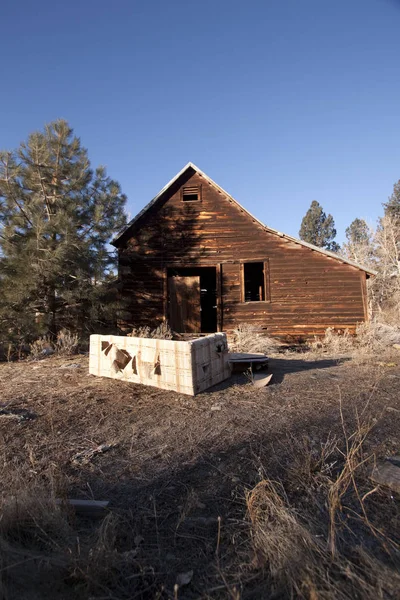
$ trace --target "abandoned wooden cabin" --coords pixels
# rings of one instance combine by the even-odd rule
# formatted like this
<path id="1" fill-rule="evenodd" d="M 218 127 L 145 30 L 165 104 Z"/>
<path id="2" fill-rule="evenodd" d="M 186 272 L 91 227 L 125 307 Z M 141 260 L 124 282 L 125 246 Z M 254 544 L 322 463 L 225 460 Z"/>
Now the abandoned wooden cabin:
<path id="1" fill-rule="evenodd" d="M 180 333 L 206 333 L 232 330 L 242 323 L 258 325 L 270 335 L 296 339 L 323 334 L 327 327 L 354 332 L 357 323 L 367 320 L 366 280 L 373 272 L 339 256 L 279 232 L 262 224 L 217 184 L 190 162 L 170 181 L 113 242 L 118 249 L 121 292 L 126 301 L 127 311 L 121 323 L 123 329 L 141 326 L 155 327 L 163 321 L 168 321 L 173 330 Z"/>

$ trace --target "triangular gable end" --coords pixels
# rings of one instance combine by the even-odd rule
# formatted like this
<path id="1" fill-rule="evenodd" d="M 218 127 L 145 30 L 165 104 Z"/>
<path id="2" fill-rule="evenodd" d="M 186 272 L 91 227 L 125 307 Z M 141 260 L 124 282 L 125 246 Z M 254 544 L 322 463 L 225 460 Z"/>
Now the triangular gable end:
<path id="1" fill-rule="evenodd" d="M 376 275 L 375 271 L 327 250 L 321 248 L 309 243 L 278 231 L 264 224 L 247 210 L 227 192 L 194 164 L 189 161 L 181 171 L 177 173 L 144 208 L 130 221 L 125 229 L 116 237 L 112 240 L 111 244 L 118 248 L 129 236 L 143 216 L 153 207 L 157 204 L 177 181 L 191 169 L 198 174 L 225 196 L 230 201 L 234 204 L 254 222 L 260 226 L 264 231 L 271 233 L 289 241 L 300 245 L 334 259 L 342 263 L 350 265 L 371 275 Z"/>

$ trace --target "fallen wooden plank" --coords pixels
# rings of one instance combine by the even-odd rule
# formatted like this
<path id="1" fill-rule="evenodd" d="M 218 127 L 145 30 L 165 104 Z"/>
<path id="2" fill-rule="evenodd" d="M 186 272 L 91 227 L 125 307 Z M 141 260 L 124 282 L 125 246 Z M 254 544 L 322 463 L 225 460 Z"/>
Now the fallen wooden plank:
<path id="1" fill-rule="evenodd" d="M 56 499 L 56 505 L 67 505 L 73 508 L 76 514 L 92 518 L 100 518 L 104 517 L 108 509 L 109 501 L 84 500 L 78 499 Z"/>
<path id="2" fill-rule="evenodd" d="M 233 363 L 236 362 L 247 362 L 256 363 L 260 362 L 264 363 L 268 362 L 268 358 L 265 354 L 259 353 L 228 353 L 228 361 Z"/>
<path id="3" fill-rule="evenodd" d="M 393 456 L 377 463 L 373 469 L 371 476 L 371 479 L 376 483 L 386 486 L 395 491 L 400 493 L 400 456 Z"/>
<path id="4" fill-rule="evenodd" d="M 104 453 L 116 447 L 118 443 L 112 443 L 110 444 L 102 444 L 94 448 L 80 452 L 72 457 L 71 462 L 76 465 L 86 464 L 90 462 L 94 456 Z"/>
<path id="5" fill-rule="evenodd" d="M 0 405 L 0 418 L 14 419 L 20 423 L 21 422 L 36 419 L 36 414 L 26 409 L 12 408 L 8 408 L 5 406 Z"/>

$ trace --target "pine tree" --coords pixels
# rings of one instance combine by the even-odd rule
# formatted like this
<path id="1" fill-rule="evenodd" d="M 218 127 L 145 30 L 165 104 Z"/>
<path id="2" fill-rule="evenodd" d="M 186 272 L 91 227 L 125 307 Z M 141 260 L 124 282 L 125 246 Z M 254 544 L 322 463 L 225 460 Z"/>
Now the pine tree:
<path id="1" fill-rule="evenodd" d="M 108 177 L 103 166 L 92 171 L 86 151 L 66 121 L 59 120 L 45 126 L 44 131 L 34 133 L 14 152 L 0 152 L 0 330 L 4 334 L 18 334 L 22 340 L 29 334 L 48 333 L 54 336 L 62 326 L 75 329 L 90 328 L 92 322 L 100 317 L 102 297 L 110 292 L 105 282 L 112 269 L 114 257 L 107 245 L 111 237 L 126 224 L 124 205 L 126 201 L 118 183 Z"/>
<path id="2" fill-rule="evenodd" d="M 300 239 L 319 247 L 324 248 L 336 252 L 339 250 L 339 245 L 333 240 L 336 236 L 336 231 L 334 221 L 332 215 L 326 215 L 321 206 L 316 200 L 313 200 L 310 207 L 302 221 L 299 233 Z"/>
<path id="3" fill-rule="evenodd" d="M 362 219 L 356 218 L 345 231 L 346 238 L 348 244 L 358 244 L 367 243 L 370 239 L 370 232 L 367 223 Z"/>
<path id="4" fill-rule="evenodd" d="M 383 204 L 384 208 L 385 215 L 400 221 L 400 180 L 394 184 L 393 191 L 392 195 L 389 197 L 388 202 Z"/>
<path id="5" fill-rule="evenodd" d="M 342 249 L 343 255 L 352 260 L 366 266 L 374 266 L 375 262 L 374 251 L 374 234 L 363 219 L 356 218 L 345 231 L 346 241 L 343 245 Z"/>

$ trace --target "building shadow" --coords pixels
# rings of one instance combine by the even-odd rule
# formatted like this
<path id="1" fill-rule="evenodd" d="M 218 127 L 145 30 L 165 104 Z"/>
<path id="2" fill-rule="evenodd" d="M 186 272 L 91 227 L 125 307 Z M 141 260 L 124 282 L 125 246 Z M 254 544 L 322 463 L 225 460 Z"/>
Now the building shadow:
<path id="1" fill-rule="evenodd" d="M 290 359 L 290 360 L 278 358 L 272 358 L 269 360 L 268 371 L 274 375 L 271 381 L 271 385 L 281 384 L 287 374 L 314 370 L 316 371 L 329 369 L 339 366 L 337 365 L 351 359 L 340 359 L 340 361 L 336 359 L 325 359 L 310 361 L 298 359 Z"/>
<path id="2" fill-rule="evenodd" d="M 341 363 L 346 362 L 351 359 L 346 358 L 336 359 L 324 359 L 311 361 L 298 359 L 292 359 L 270 358 L 267 366 L 257 371 L 255 369 L 253 373 L 271 373 L 273 376 L 269 385 L 277 385 L 282 383 L 286 375 L 293 373 L 297 373 L 307 371 L 313 371 L 328 370 L 336 367 Z M 230 378 L 206 390 L 203 394 L 209 394 L 226 389 L 234 385 L 247 385 L 251 380 L 251 374 L 248 369 L 247 371 L 232 373 Z"/>

